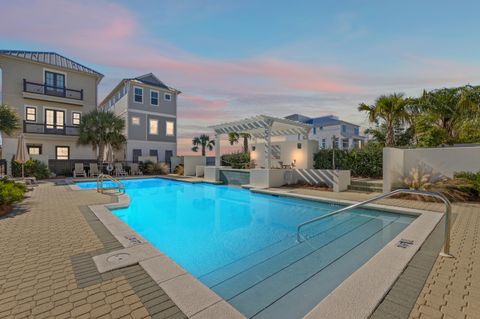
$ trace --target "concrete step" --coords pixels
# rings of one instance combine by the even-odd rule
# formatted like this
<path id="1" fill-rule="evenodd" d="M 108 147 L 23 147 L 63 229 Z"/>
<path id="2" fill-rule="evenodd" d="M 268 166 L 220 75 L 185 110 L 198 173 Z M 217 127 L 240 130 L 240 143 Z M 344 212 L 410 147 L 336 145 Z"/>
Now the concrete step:
<path id="1" fill-rule="evenodd" d="M 362 186 L 350 185 L 349 187 L 348 185 L 348 190 L 363 192 L 371 192 L 382 193 L 384 188 L 380 187 Z"/>

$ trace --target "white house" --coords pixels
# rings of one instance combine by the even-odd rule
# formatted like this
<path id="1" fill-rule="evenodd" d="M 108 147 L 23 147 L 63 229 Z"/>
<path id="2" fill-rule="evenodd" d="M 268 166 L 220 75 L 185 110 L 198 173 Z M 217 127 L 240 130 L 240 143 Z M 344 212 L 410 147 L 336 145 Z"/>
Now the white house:
<path id="1" fill-rule="evenodd" d="M 307 117 L 299 114 L 293 114 L 286 117 L 286 119 L 312 125 L 313 127 L 309 134 L 308 139 L 318 141 L 320 149 L 325 149 L 332 148 L 334 137 L 336 142 L 336 148 L 341 149 L 361 148 L 365 143 L 367 138 L 360 135 L 360 126 L 355 124 L 340 120 L 338 117 L 331 115 L 314 118 Z M 302 139 L 302 137 L 291 135 L 286 140 L 295 140 Z"/>

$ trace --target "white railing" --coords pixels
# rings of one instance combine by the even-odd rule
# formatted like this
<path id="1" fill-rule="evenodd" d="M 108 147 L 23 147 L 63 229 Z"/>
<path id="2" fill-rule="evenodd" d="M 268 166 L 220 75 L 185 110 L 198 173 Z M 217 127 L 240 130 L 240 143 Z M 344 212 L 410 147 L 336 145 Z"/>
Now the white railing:
<path id="1" fill-rule="evenodd" d="M 416 190 L 404 189 L 399 189 L 382 194 L 372 198 L 329 213 L 325 215 L 320 216 L 300 224 L 297 228 L 297 242 L 302 242 L 303 241 L 300 234 L 301 229 L 305 226 L 313 223 L 336 214 L 350 210 L 370 203 L 375 201 L 395 195 L 403 193 L 408 194 L 415 194 L 425 196 L 434 197 L 441 200 L 445 203 L 446 208 L 445 215 L 445 242 L 443 251 L 440 255 L 444 257 L 452 257 L 450 254 L 450 242 L 451 220 L 451 215 L 452 211 L 450 202 L 446 196 L 440 193 L 434 192 L 428 192 Z"/>
<path id="2" fill-rule="evenodd" d="M 109 175 L 105 174 L 100 174 L 97 178 L 97 192 L 103 193 L 106 190 L 117 190 L 121 193 L 125 193 L 125 184 L 120 181 L 117 179 Z M 117 186 L 111 187 L 104 187 L 104 180 L 108 180 L 114 183 Z"/>

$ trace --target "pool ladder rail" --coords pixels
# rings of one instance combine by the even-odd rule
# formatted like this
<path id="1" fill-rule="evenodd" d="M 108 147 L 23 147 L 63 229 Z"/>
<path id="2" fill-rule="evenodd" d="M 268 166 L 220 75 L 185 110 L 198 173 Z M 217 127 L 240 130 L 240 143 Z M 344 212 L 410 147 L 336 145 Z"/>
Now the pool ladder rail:
<path id="1" fill-rule="evenodd" d="M 393 196 L 399 194 L 413 194 L 425 196 L 432 197 L 442 200 L 445 204 L 446 208 L 445 213 L 445 241 L 443 249 L 443 253 L 442 251 L 439 256 L 452 258 L 453 257 L 450 253 L 450 240 L 451 222 L 451 218 L 452 211 L 451 204 L 447 197 L 441 193 L 435 192 L 429 192 L 416 190 L 404 189 L 398 189 L 393 191 L 376 196 L 372 198 L 349 206 L 318 217 L 312 219 L 301 224 L 297 228 L 297 242 L 301 242 L 306 239 L 300 236 L 301 229 L 305 226 L 321 220 L 334 215 L 357 208 L 381 199 Z"/>
<path id="2" fill-rule="evenodd" d="M 100 174 L 97 178 L 97 192 L 104 193 L 104 191 L 109 190 L 113 190 L 115 193 L 116 189 L 119 193 L 125 193 L 126 188 L 124 183 L 117 179 L 109 175 L 105 174 Z M 114 183 L 117 186 L 111 187 L 104 187 L 104 183 L 105 179 L 106 179 Z"/>

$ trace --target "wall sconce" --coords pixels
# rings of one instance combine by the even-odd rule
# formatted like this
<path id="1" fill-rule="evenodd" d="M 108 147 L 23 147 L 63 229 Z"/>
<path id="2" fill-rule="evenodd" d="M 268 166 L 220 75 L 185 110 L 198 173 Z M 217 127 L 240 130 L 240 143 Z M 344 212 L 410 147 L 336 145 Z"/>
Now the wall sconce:
<path id="1" fill-rule="evenodd" d="M 297 143 L 297 149 L 301 149 L 302 147 L 302 143 Z"/>
<path id="2" fill-rule="evenodd" d="M 252 151 L 255 151 L 256 150 L 256 146 L 252 146 Z"/>

